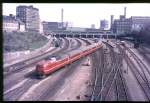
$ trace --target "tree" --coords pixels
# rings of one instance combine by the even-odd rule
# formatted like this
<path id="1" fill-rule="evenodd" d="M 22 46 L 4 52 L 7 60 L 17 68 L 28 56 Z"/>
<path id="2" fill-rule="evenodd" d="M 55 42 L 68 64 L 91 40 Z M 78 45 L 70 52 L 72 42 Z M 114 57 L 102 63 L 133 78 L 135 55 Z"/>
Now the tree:
<path id="1" fill-rule="evenodd" d="M 150 37 L 150 23 L 147 23 L 143 25 L 140 30 L 134 30 L 131 32 L 132 36 L 135 40 L 137 42 L 141 43 L 145 42 L 146 43 L 150 43 L 150 39 L 149 41 Z"/>
<path id="2" fill-rule="evenodd" d="M 143 26 L 143 27 L 140 31 L 140 33 L 139 33 L 141 37 L 145 42 L 150 43 L 150 24 L 148 23 Z"/>

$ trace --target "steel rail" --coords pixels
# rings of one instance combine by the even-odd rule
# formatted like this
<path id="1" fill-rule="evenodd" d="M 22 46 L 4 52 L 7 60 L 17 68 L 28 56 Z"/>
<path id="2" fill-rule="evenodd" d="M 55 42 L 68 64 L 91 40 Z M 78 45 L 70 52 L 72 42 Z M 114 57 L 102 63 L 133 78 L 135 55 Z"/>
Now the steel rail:
<path id="1" fill-rule="evenodd" d="M 144 68 L 147 72 L 149 74 L 149 77 L 150 77 L 150 71 L 149 71 L 149 68 L 147 68 L 147 66 L 141 61 L 141 59 L 138 58 L 138 56 L 128 48 L 126 47 L 126 48 L 130 52 L 130 54 L 132 54 L 132 57 L 136 60 L 137 63 L 137 62 L 140 68 L 140 67 L 143 74 L 143 78 L 145 78 L 145 80 L 147 82 L 149 88 L 150 88 L 149 78 L 148 80 L 146 74 L 145 75 Z M 142 69 L 143 68 L 143 69 Z M 138 70 L 139 71 L 139 70 Z M 140 72 L 139 72 L 140 73 Z M 142 74 L 141 75 L 142 75 Z"/>
<path id="2" fill-rule="evenodd" d="M 131 60 L 128 56 L 127 54 L 125 57 L 126 62 L 127 60 L 128 62 L 128 64 L 131 69 L 130 69 L 132 73 L 136 79 L 138 83 L 140 86 L 140 87 L 144 93 L 145 97 L 149 100 L 150 100 L 150 90 L 146 90 L 149 89 L 147 82 L 147 80 L 146 82 L 145 80 L 139 71 L 140 70 L 137 70 L 135 65 L 134 64 L 132 60 L 131 62 Z M 145 88 L 145 85 L 143 83 L 145 82 L 146 84 L 148 88 Z M 121 49 L 123 50 L 122 47 Z"/>
<path id="3" fill-rule="evenodd" d="M 113 72 L 115 69 L 114 65 L 115 67 L 115 63 L 113 63 L 113 67 L 114 67 L 108 75 L 108 76 L 105 83 L 104 84 L 99 93 L 95 100 L 98 100 L 98 98 L 104 89 L 104 88 L 108 82 L 107 81 L 109 80 L 110 76 Z M 94 101 L 94 97 L 95 99 L 94 94 L 94 90 L 96 89 L 94 89 L 92 94 L 91 101 Z M 95 83 L 95 87 L 93 88 L 96 88 L 97 77 L 96 76 Z M 109 49 L 110 47 L 112 52 L 112 46 L 109 45 Z M 104 43 L 107 45 L 109 44 Z M 120 66 L 116 67 L 118 68 Z M 117 69 L 117 70 L 118 70 L 119 69 Z M 116 73 L 115 72 L 115 74 L 116 74 Z M 113 80 L 114 80 L 114 79 L 113 78 Z"/>
<path id="4" fill-rule="evenodd" d="M 9 67 L 4 68 L 4 71 L 7 71 L 8 68 L 8 71 L 11 67 L 14 68 L 16 69 L 14 69 L 10 71 L 5 73 L 4 76 L 7 75 L 8 75 L 12 72 L 14 72 L 29 65 L 29 64 L 25 62 L 28 62 L 41 57 L 49 53 L 57 50 L 57 48 L 55 48 L 51 50 L 41 54 L 37 56 L 35 56 L 33 57 L 22 61 L 9 66 Z M 21 67 L 17 68 L 19 67 L 16 68 L 17 65 L 18 66 L 19 65 Z M 31 62 L 31 64 L 32 64 L 32 63 Z"/>
<path id="5" fill-rule="evenodd" d="M 33 79 L 30 80 L 29 78 L 28 82 L 28 86 L 26 86 L 26 88 L 29 88 L 31 86 L 41 81 L 42 80 L 33 80 L 35 79 L 31 80 Z M 16 99 L 20 97 L 22 93 L 23 94 L 25 92 L 20 93 L 16 98 L 15 96 Z M 9 92 L 5 94 L 6 98 L 8 97 L 6 95 L 10 94 L 9 93 Z M 22 88 L 17 89 L 20 90 L 24 88 L 25 90 L 25 87 L 21 87 Z M 70 46 L 64 46 L 64 48 L 68 48 Z M 66 50 L 68 49 L 64 49 L 62 50 Z M 69 45 L 69 43 L 66 44 Z M 70 51 L 72 51 L 71 49 Z M 13 92 L 12 90 L 11 92 Z M 68 41 L 67 40 L 67 42 L 68 42 Z M 77 42 L 77 44 L 78 44 L 78 43 Z M 15 90 L 16 90 L 16 89 L 15 88 Z M 28 89 L 26 89 L 26 90 L 27 90 Z"/>

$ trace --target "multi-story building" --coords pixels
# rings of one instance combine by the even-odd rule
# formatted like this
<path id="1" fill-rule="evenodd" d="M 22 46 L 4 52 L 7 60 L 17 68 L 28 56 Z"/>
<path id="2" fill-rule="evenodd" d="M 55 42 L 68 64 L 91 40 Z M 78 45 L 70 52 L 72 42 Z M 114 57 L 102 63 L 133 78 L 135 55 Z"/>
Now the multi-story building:
<path id="1" fill-rule="evenodd" d="M 115 33 L 119 35 L 120 33 L 120 35 L 123 34 L 128 34 L 132 32 L 133 31 L 140 31 L 146 24 L 150 23 L 150 17 L 146 17 L 136 16 L 131 16 L 131 18 L 124 18 L 126 17 L 122 15 L 121 14 L 120 19 L 118 19 L 114 20 L 113 27 L 112 26 L 113 30 L 113 33 Z"/>
<path id="2" fill-rule="evenodd" d="M 39 11 L 38 9 L 33 7 L 34 6 L 18 6 L 16 9 L 16 17 L 20 19 L 21 21 L 25 23 L 25 29 L 28 31 L 34 31 L 39 32 L 40 26 Z"/>
<path id="3" fill-rule="evenodd" d="M 44 33 L 48 33 L 52 31 L 56 31 L 60 29 L 58 28 L 61 28 L 61 23 L 55 22 L 47 22 L 43 21 L 42 23 L 43 25 L 43 31 Z"/>
<path id="4" fill-rule="evenodd" d="M 101 20 L 100 23 L 100 29 L 103 30 L 107 30 L 108 28 L 108 21 L 106 20 Z"/>
<path id="5" fill-rule="evenodd" d="M 3 31 L 10 32 L 14 31 L 23 32 L 25 31 L 25 26 L 23 22 L 21 20 L 17 19 L 16 18 L 14 15 L 10 14 L 9 16 L 3 16 Z"/>
<path id="6" fill-rule="evenodd" d="M 114 33 L 118 34 L 122 34 L 129 33 L 131 32 L 132 22 L 131 23 L 131 18 L 126 19 L 125 16 L 121 15 L 120 18 L 121 19 L 118 19 L 114 20 L 113 27 L 112 28 Z"/>

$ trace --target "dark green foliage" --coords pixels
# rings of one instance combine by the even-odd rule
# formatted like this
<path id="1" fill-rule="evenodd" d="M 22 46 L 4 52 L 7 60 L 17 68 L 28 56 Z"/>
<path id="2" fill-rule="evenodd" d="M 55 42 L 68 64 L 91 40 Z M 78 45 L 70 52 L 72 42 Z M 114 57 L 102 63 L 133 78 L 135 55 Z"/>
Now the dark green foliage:
<path id="1" fill-rule="evenodd" d="M 22 33 L 16 32 L 8 33 L 4 32 L 3 35 L 3 48 L 4 52 L 15 51 L 30 50 L 28 49 L 32 50 L 38 48 L 39 48 L 45 44 L 48 40 L 47 38 L 42 35 L 38 33 L 32 32 L 28 32 Z"/>
<path id="2" fill-rule="evenodd" d="M 141 37 L 141 40 L 146 42 L 146 43 L 150 44 L 150 24 L 146 24 L 148 25 L 145 25 L 144 29 L 143 27 L 139 34 L 139 37 Z"/>
<path id="3" fill-rule="evenodd" d="M 135 42 L 141 43 L 145 43 L 150 44 L 150 24 L 148 24 L 144 25 L 144 27 L 139 31 L 134 31 L 129 35 L 133 37 Z"/>

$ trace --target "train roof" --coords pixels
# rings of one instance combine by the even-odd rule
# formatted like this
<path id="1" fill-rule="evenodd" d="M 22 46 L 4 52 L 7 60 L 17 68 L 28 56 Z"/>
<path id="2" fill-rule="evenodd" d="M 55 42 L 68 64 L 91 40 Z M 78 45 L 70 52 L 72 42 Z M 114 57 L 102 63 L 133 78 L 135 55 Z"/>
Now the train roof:
<path id="1" fill-rule="evenodd" d="M 51 58 L 56 58 L 56 60 L 58 60 L 62 57 L 58 55 L 51 55 L 46 57 L 45 56 L 45 60 L 51 60 Z"/>
<path id="2" fill-rule="evenodd" d="M 95 43 L 92 45 L 86 46 L 79 50 L 75 50 L 70 52 L 69 55 L 73 55 L 77 53 L 81 53 L 79 52 L 84 51 L 91 48 L 96 46 L 96 43 Z"/>
<path id="3" fill-rule="evenodd" d="M 59 59 L 63 59 L 68 57 L 68 56 L 67 52 L 66 54 L 62 54 L 58 55 L 62 58 Z"/>

